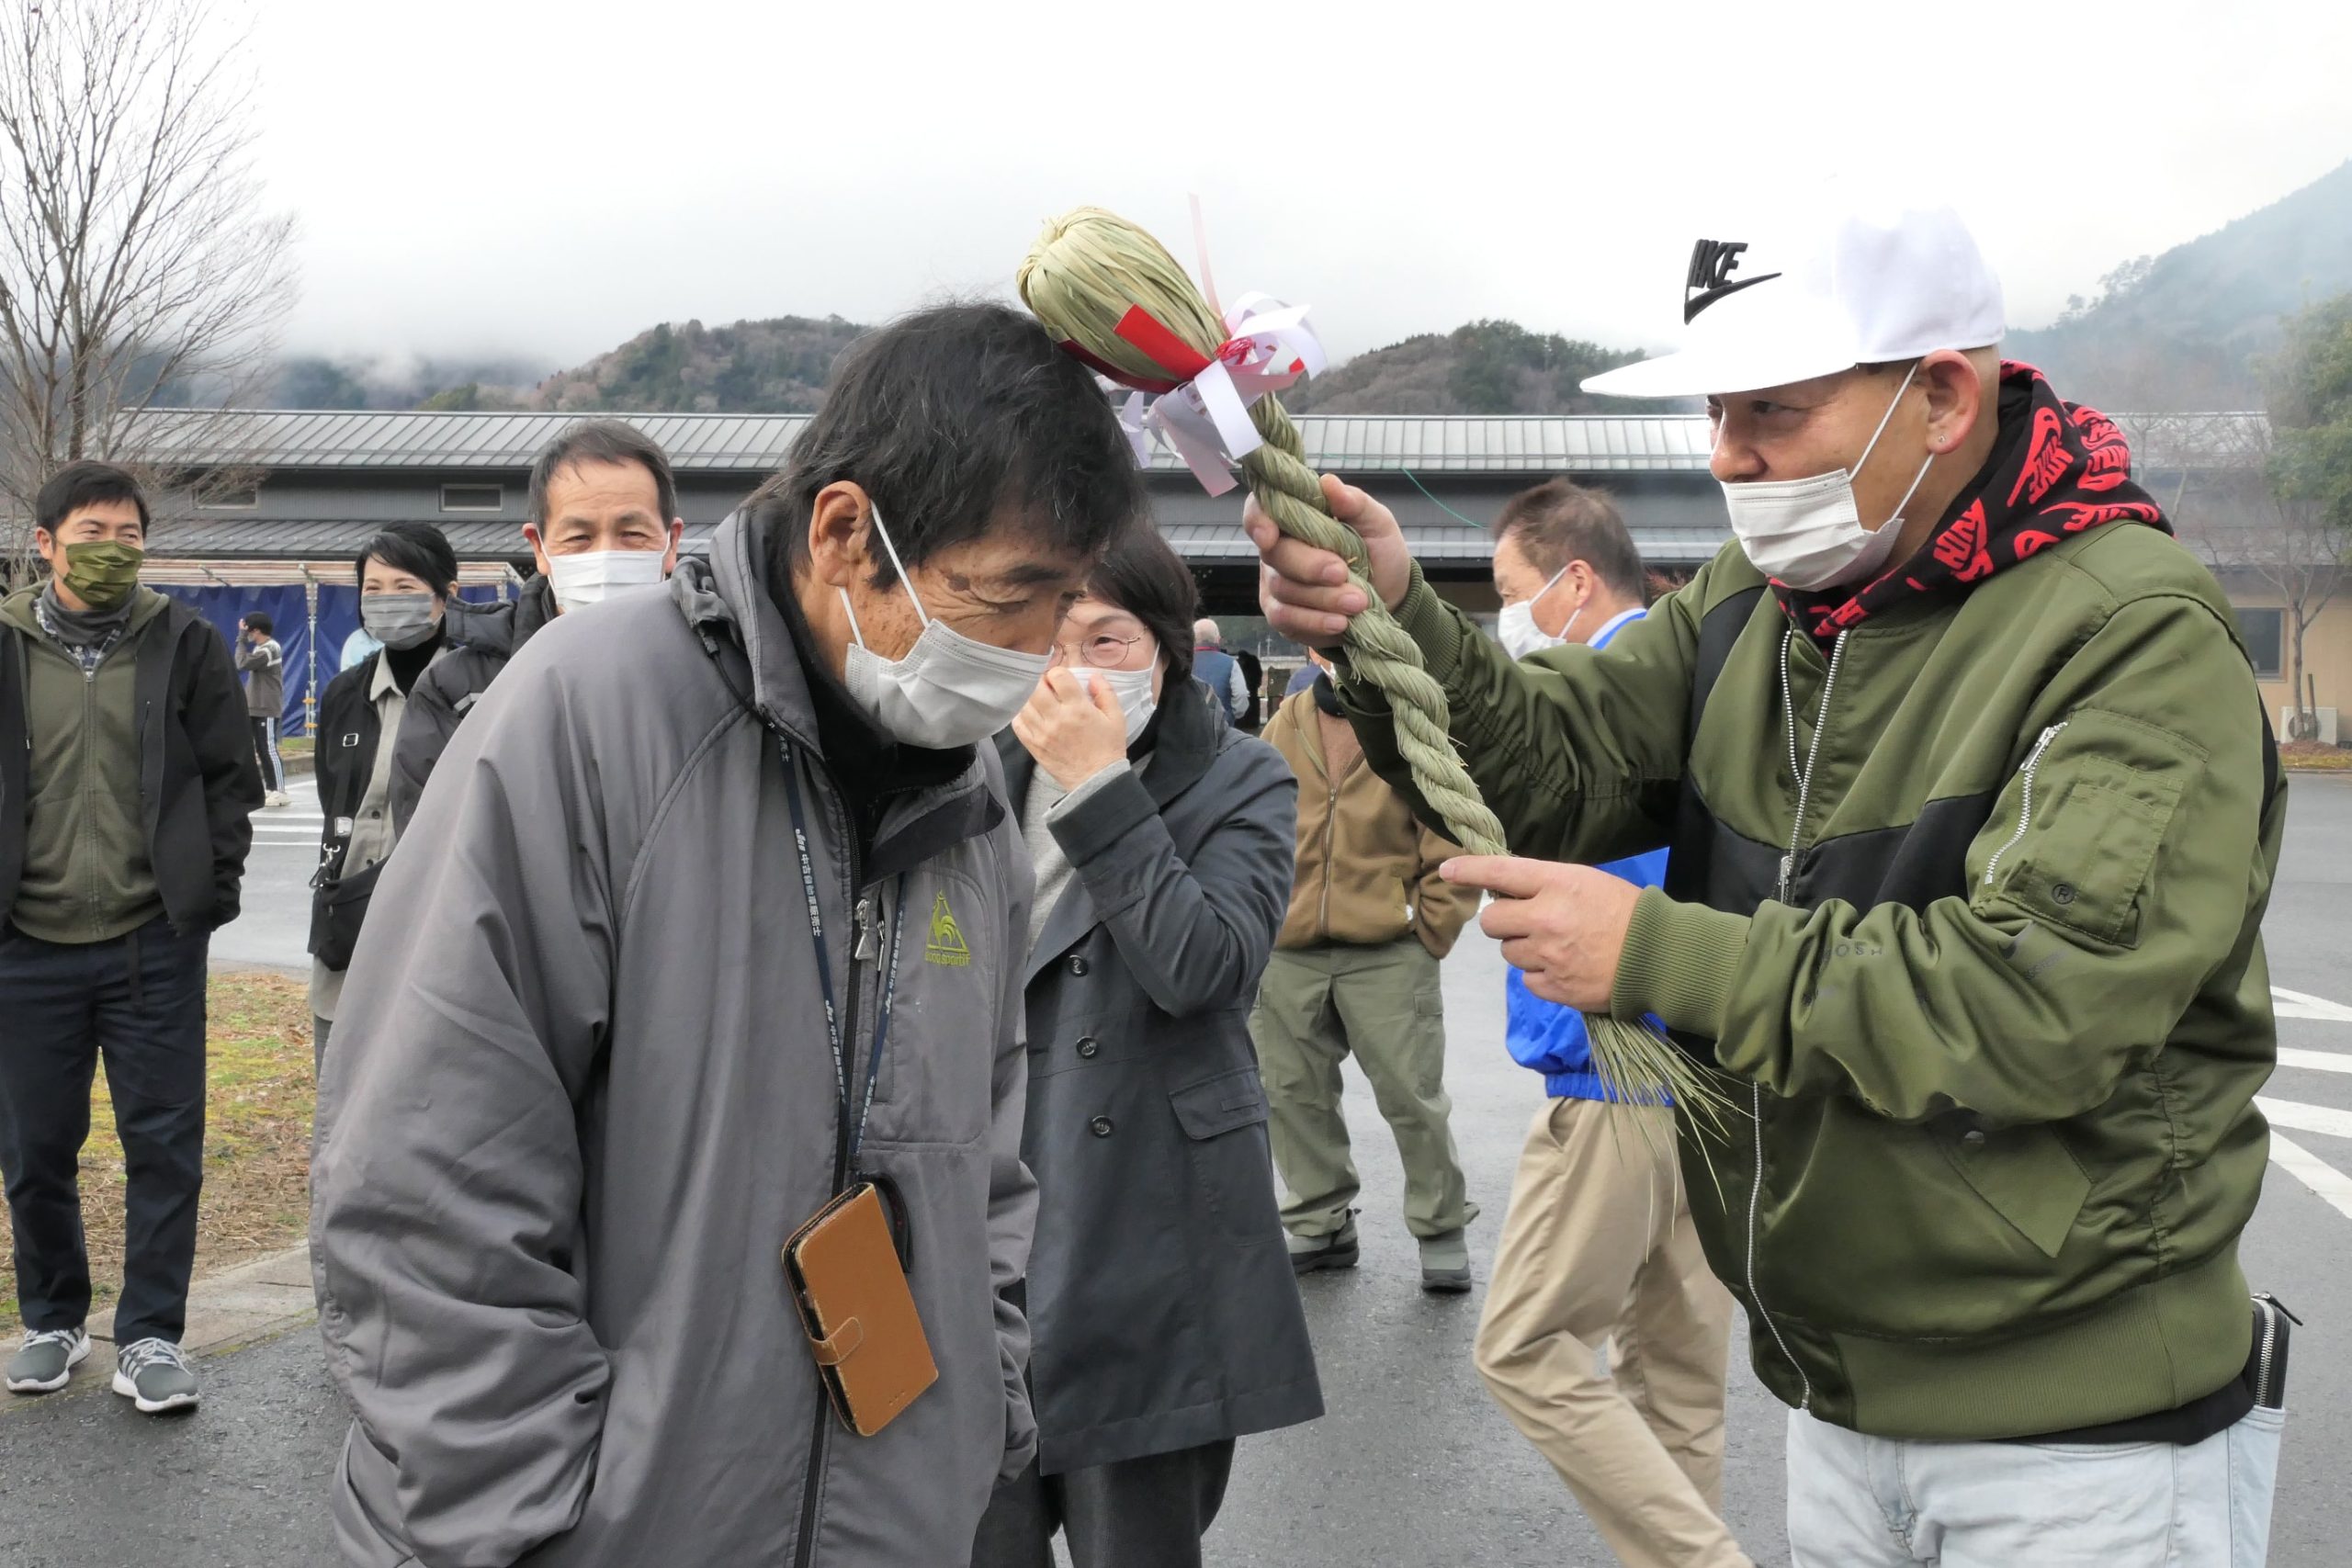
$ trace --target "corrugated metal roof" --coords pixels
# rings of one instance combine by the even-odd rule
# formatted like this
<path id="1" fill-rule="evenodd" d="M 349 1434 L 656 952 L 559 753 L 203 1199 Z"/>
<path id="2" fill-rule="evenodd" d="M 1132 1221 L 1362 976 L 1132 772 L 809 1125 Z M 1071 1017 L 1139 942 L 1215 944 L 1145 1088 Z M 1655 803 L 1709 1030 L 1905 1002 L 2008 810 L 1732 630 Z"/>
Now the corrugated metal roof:
<path id="1" fill-rule="evenodd" d="M 295 468 L 521 469 L 581 414 L 146 410 L 137 415 L 129 446 L 136 455 L 163 463 Z M 1297 420 L 1311 464 L 1320 469 L 1351 473 L 1456 474 L 1704 472 L 1708 463 L 1707 421 L 1695 413 L 1654 416 L 1547 415 L 1477 416 L 1306 415 Z M 788 446 L 811 417 L 804 414 L 620 414 L 662 446 L 679 471 L 765 473 L 782 467 Z M 2238 468 L 2258 464 L 2268 446 L 2267 417 L 2258 412 L 2115 415 L 2142 468 Z M 1150 465 L 1156 471 L 1182 471 L 1176 457 L 1159 450 Z"/>
<path id="2" fill-rule="evenodd" d="M 161 463 L 295 468 L 526 469 L 547 443 L 585 416 L 575 414 L 262 411 L 198 412 L 148 409 L 138 415 L 127 445 L 141 457 Z M 808 421 L 806 415 L 662 414 L 628 416 L 630 422 L 664 447 L 677 469 L 764 471 L 780 467 L 786 447 Z"/>
<path id="3" fill-rule="evenodd" d="M 158 525 L 149 547 L 155 560 L 305 559 L 349 558 L 386 525 L 383 521 L 291 521 L 244 519 L 228 522 L 207 520 Z M 1206 563 L 1254 558 L 1255 552 L 1236 518 L 1226 522 L 1165 524 L 1161 532 L 1185 558 Z M 1483 529 L 1451 524 L 1407 524 L 1407 533 L 1416 557 L 1425 560 L 1485 562 L 1491 555 L 1491 540 Z M 514 523 L 436 523 L 461 558 L 480 559 L 519 555 L 526 547 Z M 687 554 L 702 554 L 717 525 L 688 525 L 683 548 Z M 1636 542 L 1649 554 L 1650 532 L 1635 528 Z M 1704 544 L 1693 559 L 1712 554 L 1720 538 Z"/>
<path id="4" fill-rule="evenodd" d="M 207 519 L 159 523 L 150 540 L 149 553 L 157 559 L 189 558 L 349 558 L 389 525 L 389 520 L 311 520 L 243 519 L 225 521 Z M 419 518 L 440 529 L 459 557 L 469 558 L 517 556 L 528 552 L 517 524 L 511 521 L 454 523 L 439 518 Z M 714 530 L 716 524 L 687 525 L 684 545 L 695 547 Z"/>
<path id="5" fill-rule="evenodd" d="M 129 446 L 148 460 L 192 466 L 226 465 L 285 468 L 526 468 L 547 443 L 583 416 L 576 414 L 148 410 L 139 414 Z M 1308 416 L 1298 421 L 1310 460 L 1319 468 L 1350 472 L 1603 472 L 1704 468 L 1706 458 L 1705 422 L 1690 416 Z M 808 421 L 808 414 L 622 414 L 663 447 L 678 470 L 768 472 L 781 467 L 788 446 Z M 1154 469 L 1181 471 L 1182 464 L 1165 451 L 1154 454 Z"/>

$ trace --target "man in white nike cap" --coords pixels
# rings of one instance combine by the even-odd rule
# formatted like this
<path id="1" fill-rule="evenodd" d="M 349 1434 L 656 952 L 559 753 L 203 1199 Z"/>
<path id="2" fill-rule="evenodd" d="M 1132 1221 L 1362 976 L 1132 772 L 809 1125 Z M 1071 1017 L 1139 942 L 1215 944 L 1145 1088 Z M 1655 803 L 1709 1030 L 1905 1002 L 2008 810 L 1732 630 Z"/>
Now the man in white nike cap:
<path id="1" fill-rule="evenodd" d="M 2001 290 L 1962 223 L 1945 209 L 1831 213 L 1781 241 L 1701 240 L 1684 278 L 1685 349 L 1587 382 L 1595 392 L 1705 398 L 1735 542 L 1601 652 L 1569 646 L 1515 663 L 1425 585 L 1392 515 L 1363 493 L 1327 477 L 1333 510 L 1363 536 L 1372 586 L 1415 639 L 1451 702 L 1452 735 L 1521 856 L 1451 862 L 1448 877 L 1497 894 L 1482 922 L 1540 997 L 1628 1021 L 1655 1015 L 1722 1086 L 1720 1102 L 1679 1104 L 1685 1186 L 1709 1262 L 1747 1307 L 1756 1372 L 1788 1405 L 1789 1539 L 1801 1565 L 2261 1562 L 2277 1468 L 2288 1316 L 2248 1292 L 2236 1245 L 2259 1193 L 2268 1134 L 2252 1101 L 2276 1057 L 2260 927 L 2284 824 L 2284 795 L 2250 667 L 2225 598 L 2136 484 L 2117 426 L 1999 355 Z M 1282 633 L 1331 650 L 1366 601 L 1334 557 L 1282 536 L 1252 508 L 1267 615 Z M 1410 793 L 1384 702 L 1338 655 L 1340 695 L 1375 769 Z M 1590 866 L 1668 845 L 1666 886 L 1641 890 Z"/>

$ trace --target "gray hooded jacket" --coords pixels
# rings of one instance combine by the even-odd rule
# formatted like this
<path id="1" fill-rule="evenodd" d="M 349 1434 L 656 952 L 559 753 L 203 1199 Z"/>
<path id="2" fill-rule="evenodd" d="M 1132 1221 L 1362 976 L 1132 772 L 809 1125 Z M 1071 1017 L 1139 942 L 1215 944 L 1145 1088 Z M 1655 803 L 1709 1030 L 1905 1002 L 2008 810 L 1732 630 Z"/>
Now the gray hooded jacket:
<path id="1" fill-rule="evenodd" d="M 322 1089 L 311 1242 L 330 1363 L 356 1410 L 332 1499 L 346 1560 L 384 1568 L 679 1563 L 935 1567 L 964 1562 L 994 1482 L 1027 1462 L 1035 1435 L 1023 1384 L 1027 1329 L 1003 1291 L 1025 1268 L 1035 1190 L 1019 1157 L 1024 1088 L 1021 986 L 1031 879 L 990 748 L 955 783 L 893 799 L 859 868 L 842 801 L 820 760 L 807 679 L 764 580 L 762 544 L 730 523 L 671 589 L 568 615 L 538 634 L 481 700 L 380 884 L 350 976 Z M 884 973 L 898 952 L 886 1044 L 857 1166 L 895 1181 L 911 1216 L 911 1283 L 941 1378 L 876 1438 L 853 1437 L 826 1410 L 778 1248 L 833 1192 L 840 1100 L 786 784 L 797 770 L 852 1086 L 865 1084 Z M 854 906 L 871 900 L 879 940 L 854 941 Z"/>

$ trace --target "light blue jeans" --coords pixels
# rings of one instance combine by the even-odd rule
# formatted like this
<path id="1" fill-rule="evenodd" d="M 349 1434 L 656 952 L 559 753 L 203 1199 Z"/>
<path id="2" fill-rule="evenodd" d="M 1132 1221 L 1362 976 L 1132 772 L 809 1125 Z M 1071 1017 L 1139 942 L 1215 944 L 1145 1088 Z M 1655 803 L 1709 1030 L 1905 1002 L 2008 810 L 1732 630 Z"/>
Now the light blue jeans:
<path id="1" fill-rule="evenodd" d="M 1792 1410 L 1787 1425 L 1788 1532 L 1797 1568 L 2262 1568 L 2267 1553 L 2284 1412 L 2257 1408 L 2234 1426 L 2198 1444 L 2090 1445 L 1912 1441 L 1866 1437 Z"/>

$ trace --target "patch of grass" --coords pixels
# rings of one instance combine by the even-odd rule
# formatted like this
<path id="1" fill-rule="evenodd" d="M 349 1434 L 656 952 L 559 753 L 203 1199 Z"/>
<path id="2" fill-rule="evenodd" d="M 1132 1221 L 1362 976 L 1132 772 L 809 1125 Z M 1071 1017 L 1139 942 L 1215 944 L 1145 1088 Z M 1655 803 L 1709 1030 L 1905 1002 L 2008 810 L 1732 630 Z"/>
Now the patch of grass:
<path id="1" fill-rule="evenodd" d="M 290 976 L 259 973 L 213 976 L 209 983 L 208 1125 L 195 1273 L 200 1277 L 298 1244 L 307 1230 L 309 1144 L 315 1094 L 310 1012 L 305 983 Z M 79 1179 L 94 1290 L 93 1316 L 109 1305 L 119 1290 L 122 1260 L 125 1162 L 115 1131 L 103 1068 L 94 1083 L 91 1134 L 79 1161 Z M 13 1337 L 18 1325 L 8 1219 L 0 1206 L 0 1331 Z"/>
<path id="2" fill-rule="evenodd" d="M 2285 766 L 2298 770 L 2352 772 L 2352 749 L 2309 741 L 2282 743 L 2279 747 L 2280 760 Z"/>

